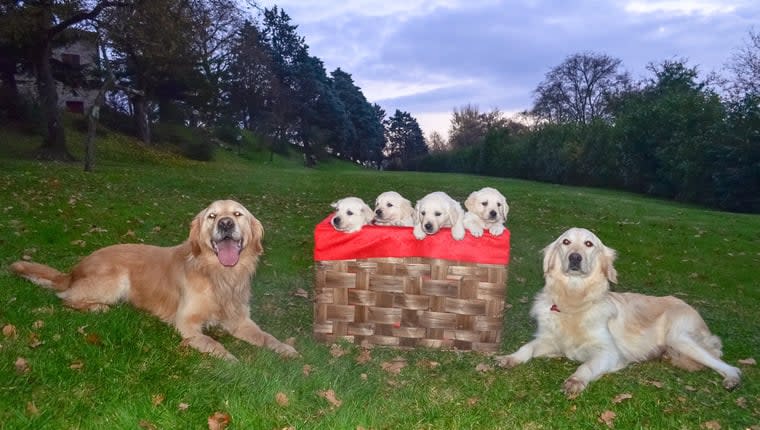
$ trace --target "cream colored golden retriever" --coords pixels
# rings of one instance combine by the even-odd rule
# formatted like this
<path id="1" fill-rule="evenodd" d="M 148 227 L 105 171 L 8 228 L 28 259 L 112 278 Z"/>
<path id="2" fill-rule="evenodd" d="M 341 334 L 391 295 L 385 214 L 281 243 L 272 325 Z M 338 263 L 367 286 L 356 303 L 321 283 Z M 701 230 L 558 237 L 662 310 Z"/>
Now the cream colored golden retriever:
<path id="1" fill-rule="evenodd" d="M 250 280 L 255 271 L 262 246 L 263 229 L 261 223 L 240 203 L 230 200 L 221 200 L 212 203 L 192 220 L 189 237 L 185 242 L 173 247 L 162 247 L 138 244 L 120 244 L 99 249 L 83 259 L 67 274 L 42 264 L 20 261 L 12 264 L 10 268 L 15 273 L 41 286 L 54 289 L 67 306 L 82 310 L 101 311 L 116 303 L 127 302 L 156 316 L 175 327 L 183 338 L 183 342 L 202 352 L 230 360 L 236 360 L 220 343 L 203 333 L 203 327 L 218 324 L 234 336 L 255 345 L 267 347 L 285 356 L 297 356 L 296 350 L 263 331 L 250 318 Z"/>
<path id="2" fill-rule="evenodd" d="M 352 233 L 360 231 L 364 225 L 370 224 L 373 218 L 373 211 L 362 199 L 355 197 L 346 197 L 330 204 L 335 210 L 335 214 L 331 220 L 331 223 L 334 229 L 346 233 Z"/>
<path id="3" fill-rule="evenodd" d="M 437 191 L 429 194 L 418 200 L 415 206 L 415 220 L 413 232 L 414 236 L 419 240 L 424 239 L 427 235 L 431 235 L 437 233 L 441 227 L 451 227 L 451 231 L 452 237 L 456 240 L 462 240 L 465 235 L 465 230 L 463 225 L 464 211 L 459 203 L 444 192 Z"/>
<path id="4" fill-rule="evenodd" d="M 533 340 L 510 355 L 495 357 L 502 367 L 512 367 L 536 357 L 563 356 L 582 363 L 563 385 L 564 393 L 571 398 L 583 391 L 590 382 L 605 374 L 619 370 L 631 363 L 663 357 L 670 358 L 675 366 L 695 371 L 705 365 L 723 376 L 723 386 L 730 391 L 740 383 L 741 371 L 721 360 L 721 340 L 712 334 L 696 310 L 681 300 L 672 296 L 656 297 L 632 293 L 609 293 L 609 282 L 617 283 L 617 273 L 613 265 L 617 252 L 605 246 L 597 236 L 585 229 L 571 228 L 544 249 L 543 267 L 546 286 L 536 297 L 530 314 L 538 321 L 538 329 Z"/>
<path id="5" fill-rule="evenodd" d="M 374 218 L 373 223 L 377 225 L 404 226 L 413 226 L 414 222 L 414 209 L 411 204 L 411 202 L 395 191 L 382 192 L 376 199 L 375 204 Z"/>
<path id="6" fill-rule="evenodd" d="M 488 230 L 492 236 L 496 236 L 501 235 L 505 229 L 504 224 L 506 221 L 509 208 L 505 198 L 502 193 L 495 189 L 490 187 L 485 187 L 470 194 L 464 204 L 467 211 L 464 217 L 464 226 L 474 237 L 482 237 L 484 230 Z"/>

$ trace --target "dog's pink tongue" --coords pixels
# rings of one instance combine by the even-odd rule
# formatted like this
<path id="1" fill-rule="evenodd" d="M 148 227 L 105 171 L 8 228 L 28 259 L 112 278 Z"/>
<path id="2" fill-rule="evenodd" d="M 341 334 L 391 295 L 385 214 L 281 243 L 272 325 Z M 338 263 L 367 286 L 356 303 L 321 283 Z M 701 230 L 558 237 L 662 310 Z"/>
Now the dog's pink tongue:
<path id="1" fill-rule="evenodd" d="M 220 263 L 225 266 L 232 266 L 236 265 L 239 259 L 239 253 L 238 247 L 235 241 L 231 240 L 224 240 L 217 243 L 218 254 L 217 255 Z"/>

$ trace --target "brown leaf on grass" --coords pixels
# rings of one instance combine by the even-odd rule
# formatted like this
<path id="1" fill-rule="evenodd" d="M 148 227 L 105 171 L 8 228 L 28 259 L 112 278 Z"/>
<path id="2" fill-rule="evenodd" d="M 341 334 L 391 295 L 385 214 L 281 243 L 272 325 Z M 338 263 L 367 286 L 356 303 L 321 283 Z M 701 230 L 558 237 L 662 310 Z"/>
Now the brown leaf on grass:
<path id="1" fill-rule="evenodd" d="M 356 363 L 361 364 L 365 364 L 371 360 L 371 351 L 367 349 L 363 349 L 356 358 Z"/>
<path id="2" fill-rule="evenodd" d="M 140 420 L 138 424 L 140 428 L 147 430 L 158 430 L 157 426 L 149 421 L 145 420 Z"/>
<path id="3" fill-rule="evenodd" d="M 616 415 L 613 411 L 606 410 L 599 416 L 598 421 L 605 424 L 609 428 L 614 428 L 614 421 L 616 417 Z"/>
<path id="4" fill-rule="evenodd" d="M 341 406 L 342 402 L 342 401 L 338 399 L 334 391 L 335 390 L 330 389 L 328 390 L 319 391 L 318 394 L 321 397 L 325 399 L 330 403 L 332 407 L 336 408 Z"/>
<path id="5" fill-rule="evenodd" d="M 190 406 L 188 403 L 182 402 L 178 404 L 178 410 L 180 411 L 184 411 L 188 410 Z"/>
<path id="6" fill-rule="evenodd" d="M 472 397 L 467 399 L 467 403 L 469 406 L 473 406 L 475 405 L 479 402 L 479 398 L 475 397 Z"/>
<path id="7" fill-rule="evenodd" d="M 332 357 L 337 358 L 342 356 L 346 354 L 347 353 L 340 345 L 336 344 L 332 344 L 330 349 L 330 353 Z"/>
<path id="8" fill-rule="evenodd" d="M 231 420 L 229 414 L 217 411 L 212 415 L 208 417 L 208 426 L 209 430 L 223 430 L 230 424 Z"/>
<path id="9" fill-rule="evenodd" d="M 86 343 L 99 346 L 103 344 L 102 343 L 101 337 L 94 333 L 89 333 L 85 335 L 85 339 Z"/>
<path id="10" fill-rule="evenodd" d="M 35 402 L 27 402 L 26 406 L 26 410 L 27 414 L 34 416 L 36 416 L 40 414 L 39 410 L 34 403 Z"/>
<path id="11" fill-rule="evenodd" d="M 32 328 L 36 330 L 43 328 L 45 324 L 43 320 L 37 320 L 32 324 Z"/>
<path id="12" fill-rule="evenodd" d="M 82 335 L 86 335 L 87 334 L 85 330 L 85 329 L 89 326 L 85 325 L 77 328 L 77 332 Z"/>
<path id="13" fill-rule="evenodd" d="M 71 245 L 83 247 L 87 244 L 86 243 L 84 240 L 78 239 L 79 240 L 74 240 L 70 242 Z"/>
<path id="14" fill-rule="evenodd" d="M 307 377 L 310 376 L 311 371 L 312 373 L 313 368 L 311 365 L 307 364 L 305 364 L 302 369 L 303 375 Z"/>
<path id="15" fill-rule="evenodd" d="M 164 401 L 165 399 L 165 395 L 161 394 L 155 394 L 151 396 L 151 402 L 154 407 L 161 405 Z"/>
<path id="16" fill-rule="evenodd" d="M 612 404 L 618 404 L 633 397 L 631 393 L 621 393 L 613 398 L 612 402 L 614 403 Z"/>
<path id="17" fill-rule="evenodd" d="M 21 260 L 26 261 L 32 261 L 33 257 L 32 256 L 27 254 L 23 254 L 21 258 Z"/>
<path id="18" fill-rule="evenodd" d="M 643 382 L 646 384 L 651 385 L 657 388 L 663 388 L 664 384 L 662 382 L 653 380 L 647 380 Z"/>
<path id="19" fill-rule="evenodd" d="M 753 358 L 745 358 L 747 359 L 742 359 L 738 360 L 738 363 L 744 365 L 756 365 L 756 360 Z"/>
<path id="20" fill-rule="evenodd" d="M 396 375 L 400 374 L 401 371 L 407 364 L 405 359 L 401 357 L 396 357 L 390 362 L 385 362 L 381 363 L 381 368 L 385 371 L 392 374 Z"/>
<path id="21" fill-rule="evenodd" d="M 747 401 L 745 397 L 740 397 L 735 400 L 736 405 L 744 409 L 748 408 L 747 407 Z"/>
<path id="22" fill-rule="evenodd" d="M 29 339 L 28 346 L 33 349 L 34 349 L 44 344 L 44 342 L 39 339 L 39 335 L 35 332 L 31 332 L 29 335 Z"/>
<path id="23" fill-rule="evenodd" d="M 708 421 L 701 424 L 701 428 L 702 428 L 709 430 L 721 430 L 722 427 L 721 427 L 720 423 L 716 420 L 710 420 L 712 421 Z"/>
<path id="24" fill-rule="evenodd" d="M 136 236 L 135 232 L 131 229 L 129 229 L 126 233 L 122 235 L 122 238 L 127 237 L 131 238 L 135 238 Z"/>
<path id="25" fill-rule="evenodd" d="M 7 338 L 16 338 L 17 336 L 17 330 L 15 326 L 11 324 L 7 324 L 3 326 L 2 331 L 3 336 Z"/>
<path id="26" fill-rule="evenodd" d="M 475 370 L 478 372 L 485 373 L 493 370 L 493 367 L 487 364 L 483 363 L 479 363 L 476 367 Z"/>
<path id="27" fill-rule="evenodd" d="M 82 361 L 78 360 L 76 360 L 69 365 L 69 368 L 73 370 L 79 371 L 84 368 L 84 364 Z"/>
<path id="28" fill-rule="evenodd" d="M 281 392 L 277 392 L 279 393 L 276 393 L 275 399 L 278 405 L 282 407 L 285 407 L 289 405 L 289 399 L 285 393 Z"/>
<path id="29" fill-rule="evenodd" d="M 299 297 L 306 299 L 309 299 L 309 293 L 305 290 L 302 288 L 298 288 L 293 294 L 294 296 Z"/>
<path id="30" fill-rule="evenodd" d="M 417 366 L 429 369 L 433 369 L 439 366 L 441 364 L 438 362 L 424 359 L 422 360 L 417 361 Z"/>
<path id="31" fill-rule="evenodd" d="M 361 373 L 360 375 L 360 379 L 363 381 L 367 381 L 368 379 L 368 375 L 365 373 Z"/>
<path id="32" fill-rule="evenodd" d="M 687 391 L 691 392 L 695 392 L 698 390 L 694 387 L 689 385 L 685 385 L 684 388 Z"/>

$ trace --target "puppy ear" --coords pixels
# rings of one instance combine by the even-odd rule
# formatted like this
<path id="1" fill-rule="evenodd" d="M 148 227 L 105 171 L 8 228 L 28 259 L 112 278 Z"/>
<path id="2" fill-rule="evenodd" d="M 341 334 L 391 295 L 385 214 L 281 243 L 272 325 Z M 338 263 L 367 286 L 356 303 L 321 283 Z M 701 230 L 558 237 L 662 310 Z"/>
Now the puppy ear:
<path id="1" fill-rule="evenodd" d="M 542 250 L 543 254 L 543 270 L 544 274 L 546 274 L 553 270 L 556 259 L 557 247 L 558 239 L 547 246 Z"/>
<path id="2" fill-rule="evenodd" d="M 460 204 L 456 201 L 452 199 L 449 205 L 449 216 L 452 226 L 455 225 L 461 221 L 464 215 L 464 212 Z"/>
<path id="3" fill-rule="evenodd" d="M 471 212 L 475 212 L 477 203 L 477 195 L 478 195 L 477 191 L 471 193 L 466 200 L 464 204 L 467 210 Z"/>
<path id="4" fill-rule="evenodd" d="M 201 229 L 201 219 L 203 215 L 203 211 L 193 218 L 190 225 L 190 230 L 188 240 L 190 244 L 192 254 L 197 257 L 201 252 L 200 227 Z"/>
<path id="5" fill-rule="evenodd" d="M 412 216 L 415 224 L 419 224 L 421 223 L 420 214 L 420 203 L 421 202 L 417 201 L 413 210 Z"/>
<path id="6" fill-rule="evenodd" d="M 332 202 L 330 206 L 335 209 L 337 209 L 339 205 L 340 201 L 339 199 L 338 201 L 336 201 Z"/>
<path id="7" fill-rule="evenodd" d="M 617 252 L 613 249 L 603 245 L 601 265 L 601 269 L 606 276 L 609 281 L 613 283 L 617 284 L 617 272 L 614 267 L 613 263 L 617 256 Z"/>
<path id="8" fill-rule="evenodd" d="M 264 234 L 263 226 L 259 220 L 252 215 L 251 214 L 251 219 L 250 226 L 252 234 L 251 243 L 252 250 L 254 254 L 259 255 L 263 253 L 263 247 L 262 242 Z"/>
<path id="9" fill-rule="evenodd" d="M 415 210 L 412 206 L 410 201 L 404 198 L 402 198 L 401 203 L 401 208 L 402 216 L 414 216 Z"/>
<path id="10" fill-rule="evenodd" d="M 502 218 L 506 221 L 509 210 L 509 206 L 504 196 L 501 196 L 501 200 L 502 206 L 501 204 L 500 210 Z"/>
<path id="11" fill-rule="evenodd" d="M 374 212 L 367 204 L 363 204 L 361 210 L 365 225 L 366 224 L 368 224 L 373 220 L 374 216 Z"/>

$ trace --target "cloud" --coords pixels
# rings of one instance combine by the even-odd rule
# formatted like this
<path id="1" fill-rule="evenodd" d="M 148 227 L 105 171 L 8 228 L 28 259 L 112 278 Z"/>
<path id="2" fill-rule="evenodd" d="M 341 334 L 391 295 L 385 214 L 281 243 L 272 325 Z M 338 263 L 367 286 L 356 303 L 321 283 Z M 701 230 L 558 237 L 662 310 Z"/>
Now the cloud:
<path id="1" fill-rule="evenodd" d="M 732 13 L 736 11 L 740 4 L 732 4 L 726 1 L 697 1 L 674 0 L 670 1 L 634 1 L 628 2 L 625 6 L 626 11 L 633 14 L 655 14 L 678 15 L 700 15 L 707 16 Z"/>

